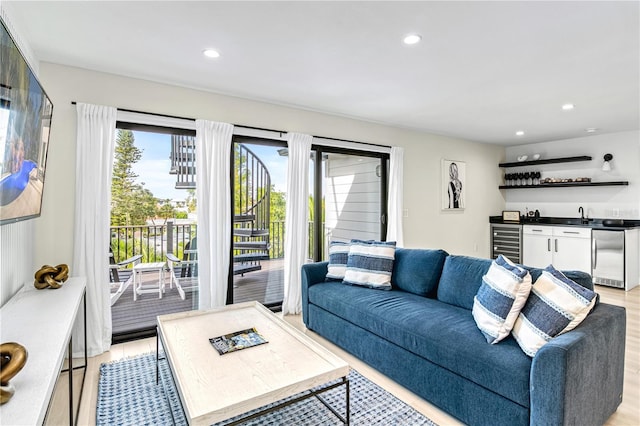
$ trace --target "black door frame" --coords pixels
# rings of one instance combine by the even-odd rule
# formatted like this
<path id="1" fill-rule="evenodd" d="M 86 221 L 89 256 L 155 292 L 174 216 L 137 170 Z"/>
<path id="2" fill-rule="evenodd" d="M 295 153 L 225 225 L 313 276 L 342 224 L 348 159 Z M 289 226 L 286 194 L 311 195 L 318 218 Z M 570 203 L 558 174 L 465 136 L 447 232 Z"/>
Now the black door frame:
<path id="1" fill-rule="evenodd" d="M 322 220 L 317 220 L 322 217 L 322 197 L 318 197 L 317 194 L 322 194 L 322 157 L 324 153 L 342 154 L 363 157 L 379 158 L 381 167 L 380 198 L 380 237 L 381 241 L 386 241 L 387 230 L 388 196 L 388 171 L 390 155 L 386 153 L 366 151 L 362 151 L 354 149 L 324 146 L 320 145 L 312 145 L 311 150 L 315 152 L 314 171 L 314 221 L 313 228 L 315 233 L 313 260 L 317 262 L 321 261 L 324 247 L 322 228 Z"/>
<path id="2" fill-rule="evenodd" d="M 287 142 L 278 140 L 250 136 L 232 135 L 232 146 L 230 156 L 230 174 L 231 198 L 230 202 L 231 210 L 231 225 L 233 228 L 233 218 L 235 214 L 235 198 L 233 194 L 235 186 L 235 145 L 243 143 L 256 145 L 260 145 L 287 148 Z M 229 257 L 227 290 L 226 305 L 234 304 L 234 297 L 233 250 L 233 230 L 230 236 L 230 248 Z M 281 311 L 282 307 L 282 301 L 277 302 L 267 303 L 263 305 L 275 312 Z"/>

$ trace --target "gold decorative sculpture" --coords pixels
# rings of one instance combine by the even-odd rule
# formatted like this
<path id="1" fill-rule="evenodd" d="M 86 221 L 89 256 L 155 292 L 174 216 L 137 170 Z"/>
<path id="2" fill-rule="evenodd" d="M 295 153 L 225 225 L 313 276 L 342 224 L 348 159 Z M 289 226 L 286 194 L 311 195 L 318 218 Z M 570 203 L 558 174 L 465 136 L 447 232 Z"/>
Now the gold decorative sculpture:
<path id="1" fill-rule="evenodd" d="M 69 267 L 65 264 L 61 264 L 54 267 L 47 265 L 42 266 L 35 274 L 34 286 L 38 289 L 44 289 L 48 287 L 55 289 L 60 288 L 63 282 L 68 279 Z"/>
<path id="2" fill-rule="evenodd" d="M 27 360 L 27 350 L 21 345 L 14 342 L 0 344 L 0 405 L 9 401 L 15 392 L 15 389 L 9 382 L 24 366 Z"/>

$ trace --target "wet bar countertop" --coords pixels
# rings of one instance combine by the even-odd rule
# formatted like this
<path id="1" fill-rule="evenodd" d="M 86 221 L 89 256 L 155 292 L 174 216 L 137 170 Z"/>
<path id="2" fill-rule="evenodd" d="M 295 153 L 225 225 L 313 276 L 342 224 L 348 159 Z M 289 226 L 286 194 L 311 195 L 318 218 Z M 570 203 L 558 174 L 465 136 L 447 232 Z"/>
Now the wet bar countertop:
<path id="1" fill-rule="evenodd" d="M 580 218 L 558 217 L 541 217 L 537 218 L 521 216 L 520 222 L 508 221 L 503 221 L 502 216 L 490 216 L 490 223 L 507 224 L 534 225 L 559 226 L 568 226 L 585 227 L 595 229 L 622 230 L 629 229 L 640 228 L 640 220 L 636 219 L 626 219 L 586 218 L 584 220 Z"/>

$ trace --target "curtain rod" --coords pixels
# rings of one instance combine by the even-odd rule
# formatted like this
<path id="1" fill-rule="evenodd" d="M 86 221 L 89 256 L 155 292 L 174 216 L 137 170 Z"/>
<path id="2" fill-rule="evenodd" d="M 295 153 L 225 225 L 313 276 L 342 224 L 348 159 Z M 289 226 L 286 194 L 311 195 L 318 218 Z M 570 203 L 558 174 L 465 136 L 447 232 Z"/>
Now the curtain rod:
<path id="1" fill-rule="evenodd" d="M 153 115 L 159 116 L 161 117 L 178 119 L 195 121 L 195 118 L 187 117 L 183 117 L 158 113 L 153 113 L 136 110 L 127 109 L 121 108 L 117 108 L 117 110 L 125 112 Z M 336 141 L 340 141 L 361 144 L 374 146 L 386 148 L 391 148 L 391 146 L 387 145 L 343 139 L 322 136 L 312 135 L 312 137 L 317 138 Z M 288 131 L 278 130 L 266 128 L 256 127 L 244 125 L 238 125 L 234 124 L 233 123 L 234 127 L 239 127 L 249 129 L 267 131 L 281 133 L 289 133 Z M 71 104 L 76 106 L 77 102 L 76 101 L 72 101 Z"/>

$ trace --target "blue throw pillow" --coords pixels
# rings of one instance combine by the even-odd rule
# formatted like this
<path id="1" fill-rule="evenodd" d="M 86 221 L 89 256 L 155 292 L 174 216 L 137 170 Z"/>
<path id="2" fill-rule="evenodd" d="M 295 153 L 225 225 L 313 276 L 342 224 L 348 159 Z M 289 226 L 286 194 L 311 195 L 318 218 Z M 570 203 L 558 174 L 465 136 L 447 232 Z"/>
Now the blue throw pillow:
<path id="1" fill-rule="evenodd" d="M 495 344 L 507 337 L 510 333 L 519 314 L 526 302 L 532 287 L 531 276 L 527 270 L 510 262 L 506 257 L 500 255 L 492 263 L 487 273 L 483 276 L 481 285 L 475 297 L 472 312 L 475 321 L 479 329 L 485 336 L 488 343 Z"/>
<path id="2" fill-rule="evenodd" d="M 541 347 L 554 337 L 573 329 L 583 321 L 597 303 L 598 294 L 572 281 L 550 264 L 534 283 L 528 299 L 513 327 L 512 333 L 515 339 L 526 354 L 533 357 Z"/>
<path id="3" fill-rule="evenodd" d="M 344 280 L 344 284 L 363 286 L 376 289 L 391 290 L 391 279 L 395 254 L 395 242 L 364 241 L 360 240 L 352 240 L 348 257 Z"/>
<path id="4" fill-rule="evenodd" d="M 339 241 L 331 241 L 329 247 L 329 258 L 328 271 L 326 277 L 327 280 L 342 280 L 344 279 L 350 247 L 350 243 Z"/>

